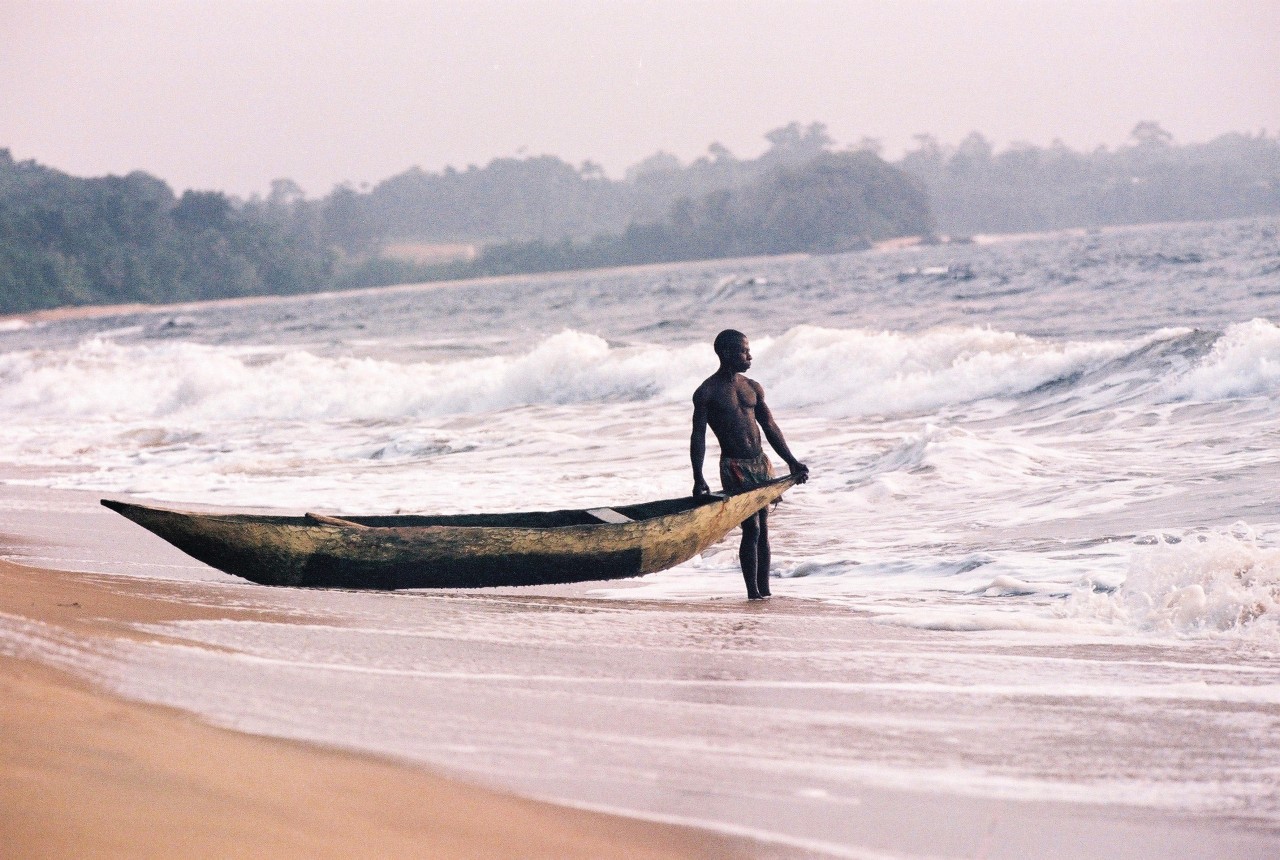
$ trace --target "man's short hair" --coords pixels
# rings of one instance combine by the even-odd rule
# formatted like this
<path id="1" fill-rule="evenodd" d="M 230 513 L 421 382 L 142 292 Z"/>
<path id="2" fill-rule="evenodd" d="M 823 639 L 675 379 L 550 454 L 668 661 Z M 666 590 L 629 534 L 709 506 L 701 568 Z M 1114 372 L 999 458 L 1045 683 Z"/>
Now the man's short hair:
<path id="1" fill-rule="evenodd" d="M 716 337 L 713 343 L 713 349 L 718 356 L 723 356 L 727 350 L 744 342 L 747 340 L 746 335 L 739 331 L 731 329 L 727 329 L 720 332 Z"/>

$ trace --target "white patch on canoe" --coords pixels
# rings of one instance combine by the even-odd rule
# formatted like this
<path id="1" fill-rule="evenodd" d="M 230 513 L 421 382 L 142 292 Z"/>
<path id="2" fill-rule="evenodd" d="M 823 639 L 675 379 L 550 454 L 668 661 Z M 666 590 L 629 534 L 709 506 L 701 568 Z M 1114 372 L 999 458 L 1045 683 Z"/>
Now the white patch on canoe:
<path id="1" fill-rule="evenodd" d="M 606 523 L 615 524 L 621 524 L 633 522 L 635 521 L 611 508 L 607 508 L 586 509 L 587 513 Z"/>

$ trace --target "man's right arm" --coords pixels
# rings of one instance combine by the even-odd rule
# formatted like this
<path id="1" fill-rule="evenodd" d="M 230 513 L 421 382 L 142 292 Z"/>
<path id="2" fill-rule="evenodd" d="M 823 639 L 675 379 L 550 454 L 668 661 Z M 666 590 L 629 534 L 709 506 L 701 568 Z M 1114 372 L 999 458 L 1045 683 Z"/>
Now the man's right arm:
<path id="1" fill-rule="evenodd" d="M 798 476 L 797 483 L 805 483 L 808 479 L 809 468 L 802 463 L 792 454 L 765 401 L 763 387 L 754 381 L 750 383 L 757 393 L 757 404 L 755 410 L 755 416 L 762 428 L 766 439 L 774 449 L 787 463 L 791 474 Z"/>
<path id="2" fill-rule="evenodd" d="M 707 418 L 707 408 L 705 395 L 701 386 L 693 396 L 694 409 L 692 431 L 690 445 L 690 456 L 694 480 L 693 495 L 701 495 L 711 492 L 703 474 L 703 465 L 705 457 Z"/>

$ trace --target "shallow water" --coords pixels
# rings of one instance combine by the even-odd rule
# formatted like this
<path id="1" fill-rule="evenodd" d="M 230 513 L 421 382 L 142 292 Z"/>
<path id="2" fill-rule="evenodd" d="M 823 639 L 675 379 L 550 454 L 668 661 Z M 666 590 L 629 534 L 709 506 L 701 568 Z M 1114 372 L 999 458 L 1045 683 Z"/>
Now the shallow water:
<path id="1" fill-rule="evenodd" d="M 112 682 L 138 695 L 194 708 L 229 723 L 423 759 L 533 792 L 686 816 L 690 797 L 715 796 L 728 822 L 782 783 L 798 805 L 788 833 L 839 840 L 815 812 L 864 784 L 988 796 L 1132 804 L 1280 823 L 1275 735 L 1280 719 L 1280 345 L 1280 221 L 1264 220 L 1138 228 L 842 256 L 705 263 L 304 298 L 0 327 L 0 463 L 18 484 L 191 503 L 364 513 L 552 508 L 628 503 L 688 493 L 688 395 L 716 367 L 708 340 L 726 325 L 750 334 L 758 378 L 793 449 L 812 467 L 813 481 L 792 491 L 772 516 L 777 601 L 760 611 L 743 605 L 733 539 L 685 565 L 630 585 L 528 595 L 270 595 L 196 567 L 112 568 L 115 572 L 194 579 L 306 611 L 304 625 L 190 624 L 166 631 L 195 647 L 151 647 L 113 662 Z M 425 711 L 432 727 L 403 728 Z"/>

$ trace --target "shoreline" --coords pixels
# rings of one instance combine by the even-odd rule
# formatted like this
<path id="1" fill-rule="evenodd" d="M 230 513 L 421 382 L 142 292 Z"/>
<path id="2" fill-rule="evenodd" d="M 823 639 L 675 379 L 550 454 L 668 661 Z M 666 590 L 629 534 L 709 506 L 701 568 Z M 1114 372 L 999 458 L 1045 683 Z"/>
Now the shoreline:
<path id="1" fill-rule="evenodd" d="M 806 259 L 812 255 L 805 253 L 776 254 L 745 257 L 659 262 L 588 269 L 576 269 L 496 275 L 362 287 L 289 294 L 270 294 L 216 298 L 164 304 L 126 303 L 109 305 L 68 305 L 9 314 L 0 314 L 0 325 L 18 323 L 31 324 L 138 314 L 159 314 L 218 307 L 245 307 L 303 299 L 339 300 L 353 296 L 399 294 L 472 286 L 492 286 L 523 280 L 585 275 L 597 276 L 630 271 L 660 271 L 689 265 L 730 263 L 747 264 L 754 262 Z"/>
<path id="2" fill-rule="evenodd" d="M 0 652 L 0 800 L 4 845 L 18 856 L 216 856 L 291 857 L 385 856 L 579 858 L 751 857 L 789 853 L 745 838 L 555 805 L 464 783 L 405 763 L 309 743 L 247 734 L 211 725 L 186 711 L 124 699 L 69 671 L 8 649 Z M 117 637 L 144 637 L 135 624 L 164 619 L 227 616 L 227 610 L 184 600 L 180 584 L 139 581 L 108 583 L 100 576 L 42 569 L 0 561 L 0 623 L 34 626 L 54 636 L 68 635 L 102 645 Z"/>
<path id="3" fill-rule="evenodd" d="M 522 273 L 362 287 L 292 294 L 270 294 L 209 299 L 165 304 L 126 303 L 110 305 L 69 305 L 0 315 L 0 324 L 54 322 L 131 314 L 170 313 L 201 308 L 266 304 L 302 298 L 337 300 L 350 296 L 407 293 L 466 286 L 497 285 L 513 281 L 565 276 L 588 275 L 595 276 L 627 271 L 658 271 L 691 265 L 748 264 L 754 262 L 809 258 L 811 254 L 799 252 L 786 254 L 645 263 L 623 266 Z M 969 238 L 974 245 L 983 246 L 1007 242 L 1042 239 L 1058 236 L 1083 236 L 1092 230 L 1107 233 L 1170 225 L 1219 223 L 1219 220 L 1106 225 L 1092 228 L 1068 227 L 1049 230 L 975 234 Z M 921 235 L 877 241 L 863 253 L 876 254 L 918 250 L 926 246 Z M 1224 221 L 1250 219 L 1218 219 Z"/>

